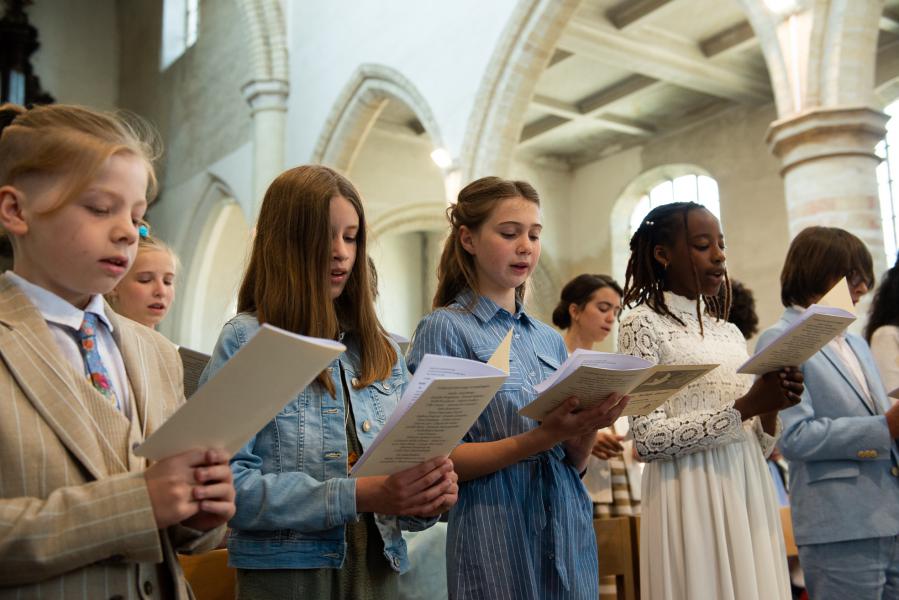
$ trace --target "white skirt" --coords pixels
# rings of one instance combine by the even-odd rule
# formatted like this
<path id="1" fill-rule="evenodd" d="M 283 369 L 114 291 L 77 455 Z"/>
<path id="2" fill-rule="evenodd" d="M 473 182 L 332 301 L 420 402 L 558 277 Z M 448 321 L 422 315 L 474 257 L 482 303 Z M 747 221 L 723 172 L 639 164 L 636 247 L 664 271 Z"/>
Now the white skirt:
<path id="1" fill-rule="evenodd" d="M 777 502 L 766 463 L 756 437 L 752 432 L 744 431 L 745 440 L 682 456 L 673 460 L 650 462 L 644 470 L 640 544 L 641 596 L 643 600 L 790 600 L 791 596 L 785 549 Z"/>

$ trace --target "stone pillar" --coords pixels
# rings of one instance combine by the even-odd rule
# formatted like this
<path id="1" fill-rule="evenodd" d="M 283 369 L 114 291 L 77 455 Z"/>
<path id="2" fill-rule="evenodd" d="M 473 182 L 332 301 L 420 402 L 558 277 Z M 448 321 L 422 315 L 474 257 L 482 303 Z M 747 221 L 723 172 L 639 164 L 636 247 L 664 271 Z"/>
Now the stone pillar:
<path id="1" fill-rule="evenodd" d="M 869 107 L 843 107 L 839 108 L 815 108 L 774 122 L 770 127 L 766 139 L 773 153 L 781 159 L 791 238 L 806 227 L 813 225 L 840 227 L 853 233 L 867 245 L 874 259 L 874 272 L 877 277 L 886 269 L 876 169 L 880 161 L 873 149 L 885 136 L 885 125 L 889 117 L 880 111 Z"/>
<path id="2" fill-rule="evenodd" d="M 244 96 L 251 108 L 253 121 L 253 213 L 250 220 L 254 222 L 266 190 L 271 181 L 283 171 L 285 158 L 286 119 L 288 88 L 287 81 L 271 79 L 273 80 L 251 81 L 242 88 Z"/>

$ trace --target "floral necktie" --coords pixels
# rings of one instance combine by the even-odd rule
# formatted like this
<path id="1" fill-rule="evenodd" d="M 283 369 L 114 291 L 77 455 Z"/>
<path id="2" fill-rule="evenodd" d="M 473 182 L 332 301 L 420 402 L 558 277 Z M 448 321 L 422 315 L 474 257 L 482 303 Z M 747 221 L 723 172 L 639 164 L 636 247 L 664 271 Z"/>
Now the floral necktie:
<path id="1" fill-rule="evenodd" d="M 115 405 L 117 409 L 122 410 L 114 390 L 107 370 L 104 366 L 97 348 L 96 331 L 98 315 L 86 312 L 81 327 L 77 333 L 81 353 L 84 360 L 86 373 L 94 387 Z"/>

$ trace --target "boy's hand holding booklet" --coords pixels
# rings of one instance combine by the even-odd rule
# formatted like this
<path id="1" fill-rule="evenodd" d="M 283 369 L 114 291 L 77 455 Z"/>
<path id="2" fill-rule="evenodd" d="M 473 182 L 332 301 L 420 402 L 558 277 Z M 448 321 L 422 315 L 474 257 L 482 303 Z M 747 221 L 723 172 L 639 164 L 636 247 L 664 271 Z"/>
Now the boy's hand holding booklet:
<path id="1" fill-rule="evenodd" d="M 136 455 L 158 460 L 195 448 L 223 448 L 233 454 L 272 419 L 324 369 L 345 350 L 345 346 L 335 341 L 303 336 L 264 324 L 253 338 L 245 345 L 204 385 L 135 451 Z"/>
<path id="2" fill-rule="evenodd" d="M 737 373 L 760 375 L 786 367 L 802 365 L 848 327 L 856 318 L 847 280 L 843 278 L 823 297 L 816 303 L 809 306 L 793 324 L 767 346 L 759 351 L 738 369 Z"/>
<path id="3" fill-rule="evenodd" d="M 631 397 L 621 416 L 643 415 L 650 413 L 690 382 L 717 367 L 713 364 L 697 365 L 653 365 L 650 361 L 632 356 L 579 349 L 572 353 L 556 372 L 535 387 L 539 395 L 534 401 L 519 411 L 521 415 L 539 420 L 573 395 L 580 400 L 580 408 L 590 408 L 615 392 Z"/>
<path id="4" fill-rule="evenodd" d="M 486 407 L 508 375 L 512 331 L 510 330 L 487 363 L 454 357 L 425 355 L 395 410 L 370 446 L 351 470 L 351 477 L 390 475 L 439 456 L 448 456 Z"/>

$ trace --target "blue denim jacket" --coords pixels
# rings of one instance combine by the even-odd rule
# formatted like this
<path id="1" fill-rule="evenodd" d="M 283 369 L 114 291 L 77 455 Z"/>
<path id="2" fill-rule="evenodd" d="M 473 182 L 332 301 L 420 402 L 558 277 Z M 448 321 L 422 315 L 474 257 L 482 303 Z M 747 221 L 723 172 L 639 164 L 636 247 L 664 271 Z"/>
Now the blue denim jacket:
<path id="1" fill-rule="evenodd" d="M 344 373 L 356 424 L 356 430 L 363 449 L 367 449 L 396 406 L 408 382 L 408 373 L 401 353 L 388 378 L 357 391 L 352 384 L 358 372 L 358 351 L 351 339 L 344 339 L 348 349 L 328 366 L 337 394 L 335 399 L 315 385 L 309 385 L 231 459 L 236 495 L 236 513 L 230 522 L 232 530 L 228 542 L 230 565 L 244 569 L 308 568 L 341 568 L 346 553 L 345 524 L 359 519 L 356 509 L 356 481 L 347 476 L 348 445 L 346 436 L 344 386 L 340 375 Z M 225 324 L 209 362 L 201 377 L 201 384 L 212 375 L 257 332 L 260 326 L 254 314 L 241 313 Z M 409 565 L 401 528 L 414 531 L 429 527 L 437 520 L 375 515 L 375 521 L 383 539 L 385 556 L 395 571 L 405 572 Z"/>

